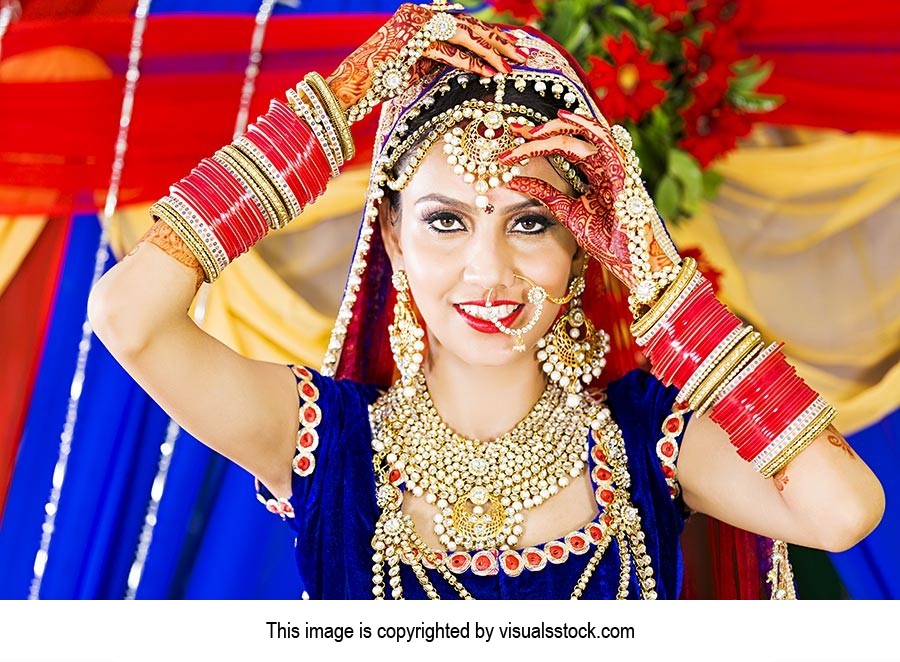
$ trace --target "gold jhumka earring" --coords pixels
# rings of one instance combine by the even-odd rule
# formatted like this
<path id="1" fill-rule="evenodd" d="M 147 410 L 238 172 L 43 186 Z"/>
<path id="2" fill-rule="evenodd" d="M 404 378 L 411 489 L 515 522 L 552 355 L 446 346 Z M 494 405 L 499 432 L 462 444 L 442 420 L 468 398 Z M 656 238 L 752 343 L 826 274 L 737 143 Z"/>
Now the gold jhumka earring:
<path id="1" fill-rule="evenodd" d="M 581 394 L 584 388 L 600 375 L 606 364 L 606 355 L 610 348 L 610 337 L 604 330 L 595 328 L 582 309 L 580 295 L 584 292 L 587 263 L 586 259 L 581 275 L 575 279 L 567 297 L 559 300 L 547 297 L 556 304 L 572 302 L 567 312 L 558 319 L 547 335 L 539 340 L 537 357 L 550 380 L 557 383 L 567 391 L 567 406 L 576 407 L 581 403 Z"/>
<path id="2" fill-rule="evenodd" d="M 424 341 L 424 331 L 418 323 L 411 304 L 408 279 L 404 270 L 398 270 L 392 274 L 392 283 L 397 293 L 396 302 L 393 309 L 394 321 L 388 328 L 391 349 L 395 363 L 400 373 L 404 396 L 411 397 L 415 394 L 415 378 L 420 369 L 423 361 Z"/>

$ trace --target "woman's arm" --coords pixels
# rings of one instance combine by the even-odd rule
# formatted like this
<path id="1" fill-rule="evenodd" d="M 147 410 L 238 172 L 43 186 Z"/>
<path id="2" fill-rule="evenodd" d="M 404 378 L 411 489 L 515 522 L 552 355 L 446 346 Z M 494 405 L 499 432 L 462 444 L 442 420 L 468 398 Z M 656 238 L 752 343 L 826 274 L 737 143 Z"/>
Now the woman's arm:
<path id="1" fill-rule="evenodd" d="M 277 497 L 290 497 L 290 464 L 296 441 L 299 405 L 295 379 L 287 367 L 244 358 L 198 328 L 187 312 L 202 280 L 214 280 L 225 266 L 272 228 L 283 225 L 318 194 L 343 160 L 353 157 L 352 143 L 341 108 L 358 119 L 382 99 L 401 91 L 376 84 L 384 66 L 406 66 L 418 57 L 408 74 L 410 81 L 442 62 L 484 75 L 509 67 L 505 59 L 525 60 L 509 35 L 468 16 L 445 16 L 425 6 L 404 4 L 385 25 L 341 64 L 323 90 L 319 79 L 309 78 L 287 93 L 291 107 L 279 102 L 244 135 L 247 140 L 224 147 L 172 187 L 171 195 L 153 207 L 160 219 L 136 249 L 98 282 L 89 299 L 89 317 L 95 333 L 142 387 L 190 434 L 256 475 Z M 302 160 L 288 158 L 290 150 L 303 147 Z"/>
<path id="2" fill-rule="evenodd" d="M 831 426 L 773 478 L 767 480 L 735 453 L 724 431 L 707 417 L 694 417 L 687 426 L 677 462 L 677 475 L 686 505 L 693 510 L 704 513 L 743 529 L 796 544 L 838 552 L 851 547 L 873 530 L 880 520 L 885 508 L 884 492 L 877 478 L 841 435 Z"/>
<path id="3" fill-rule="evenodd" d="M 529 141 L 501 157 L 511 163 L 522 158 L 556 153 L 576 164 L 589 183 L 588 192 L 575 200 L 540 180 L 518 177 L 508 186 L 542 200 L 571 230 L 580 244 L 630 288 L 629 301 L 637 319 L 631 328 L 652 365 L 651 372 L 666 384 L 679 386 L 679 407 L 696 409 L 678 459 L 678 473 L 688 506 L 753 532 L 797 543 L 833 550 L 844 549 L 856 543 L 876 526 L 884 510 L 884 496 L 879 481 L 829 424 L 836 412 L 797 376 L 775 344 L 765 348 L 761 337 L 720 303 L 693 264 L 678 258 L 641 183 L 639 167 L 626 130 L 561 110 L 559 118 L 539 127 L 517 129 Z M 711 418 L 700 417 L 708 409 Z"/>
<path id="4" fill-rule="evenodd" d="M 298 398 L 294 378 L 287 367 L 244 358 L 199 328 L 187 314 L 197 290 L 196 272 L 148 241 L 142 241 L 134 251 L 106 274 L 91 292 L 87 310 L 94 332 L 129 373 L 168 414 L 196 438 L 257 476 L 278 496 L 290 496 L 290 474 L 284 469 L 290 465 L 296 435 Z M 174 251 L 181 240 L 173 237 Z"/>

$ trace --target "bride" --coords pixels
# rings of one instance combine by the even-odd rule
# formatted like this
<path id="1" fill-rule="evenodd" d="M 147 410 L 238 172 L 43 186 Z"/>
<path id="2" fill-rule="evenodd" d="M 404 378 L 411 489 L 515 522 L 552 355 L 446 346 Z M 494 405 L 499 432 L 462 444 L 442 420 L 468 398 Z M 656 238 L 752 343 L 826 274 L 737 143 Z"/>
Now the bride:
<path id="1" fill-rule="evenodd" d="M 645 192 L 627 131 L 607 125 L 581 71 L 566 53 L 539 33 L 487 25 L 439 1 L 432 6 L 405 5 L 327 79 L 310 73 L 240 138 L 203 161 L 151 208 L 156 222 L 131 254 L 102 278 L 90 296 L 89 317 L 97 335 L 135 379 L 187 432 L 256 475 L 260 501 L 295 526 L 300 573 L 311 597 L 678 598 L 682 574 L 679 534 L 689 513 L 698 511 L 769 538 L 835 551 L 852 546 L 877 525 L 885 503 L 880 483 L 831 425 L 835 411 L 798 377 L 780 352 L 718 302 L 692 260 L 680 258 Z M 350 125 L 382 104 L 362 225 L 332 339 L 321 370 L 254 361 L 238 355 L 194 325 L 187 312 L 197 290 L 268 232 L 293 220 L 355 153 Z M 635 342 L 650 360 L 651 371 L 626 370 Z M 615 303 L 612 278 L 629 290 L 629 319 Z"/>

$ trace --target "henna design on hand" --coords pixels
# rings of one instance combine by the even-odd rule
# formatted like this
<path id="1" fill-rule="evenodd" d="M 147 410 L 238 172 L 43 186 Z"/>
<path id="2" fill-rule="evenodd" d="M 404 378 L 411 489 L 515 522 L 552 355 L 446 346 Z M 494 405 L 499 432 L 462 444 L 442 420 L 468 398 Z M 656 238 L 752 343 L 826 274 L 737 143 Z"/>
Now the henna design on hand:
<path id="1" fill-rule="evenodd" d="M 772 476 L 772 479 L 776 489 L 780 492 L 784 491 L 785 487 L 789 481 L 789 478 L 786 472 L 786 468 L 779 471 Z"/>
<path id="2" fill-rule="evenodd" d="M 370 38 L 346 58 L 326 80 L 345 110 L 355 105 L 370 88 L 374 73 L 383 61 L 394 58 L 431 18 L 434 12 L 426 6 L 404 3 L 391 18 Z M 482 75 L 493 75 L 498 70 L 510 71 L 504 58 L 520 62 L 526 61 L 526 55 L 516 49 L 515 39 L 498 28 L 486 24 L 466 14 L 456 14 L 457 34 L 446 42 L 436 42 L 423 53 L 423 58 L 413 66 L 411 83 L 415 83 L 421 76 L 431 72 L 436 61 Z"/>
<path id="3" fill-rule="evenodd" d="M 856 455 L 846 440 L 839 436 L 834 434 L 828 434 L 827 439 L 830 444 L 845 451 L 851 459 L 855 459 Z"/>
<path id="4" fill-rule="evenodd" d="M 350 54 L 326 80 L 334 92 L 345 110 L 354 105 L 370 87 L 373 73 L 381 62 L 396 55 L 411 38 L 426 24 L 432 14 L 429 10 L 405 2 L 390 19 L 364 43 Z"/>
<path id="5" fill-rule="evenodd" d="M 138 243 L 125 257 L 131 256 L 138 250 L 141 243 L 153 243 L 171 257 L 195 272 L 196 276 L 195 290 L 199 289 L 203 282 L 205 275 L 199 262 L 192 251 L 187 247 L 179 236 L 163 221 L 157 221 L 143 236 Z"/>
<path id="6" fill-rule="evenodd" d="M 509 188 L 534 197 L 543 202 L 573 234 L 580 245 L 628 287 L 634 286 L 627 236 L 615 211 L 615 200 L 625 185 L 625 171 L 622 156 L 608 129 L 600 123 L 591 120 L 590 130 L 573 120 L 570 113 L 561 110 L 560 118 L 528 132 L 533 140 L 513 150 L 503 157 L 504 162 L 512 163 L 536 155 L 561 155 L 578 167 L 588 185 L 588 190 L 579 198 L 570 197 L 542 181 L 523 177 L 515 178 L 508 184 Z M 565 147 L 560 138 L 572 136 L 585 138 L 593 153 L 582 156 Z"/>

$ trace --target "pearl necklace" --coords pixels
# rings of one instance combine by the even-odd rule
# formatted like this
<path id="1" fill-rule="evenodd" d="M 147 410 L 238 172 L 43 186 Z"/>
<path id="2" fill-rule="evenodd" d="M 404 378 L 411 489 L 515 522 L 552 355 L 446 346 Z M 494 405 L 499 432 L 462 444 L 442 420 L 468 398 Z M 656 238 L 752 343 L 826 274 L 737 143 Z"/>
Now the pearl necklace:
<path id="1" fill-rule="evenodd" d="M 373 553 L 373 594 L 376 599 L 385 599 L 384 567 L 387 563 L 391 598 L 404 599 L 399 565 L 404 562 L 409 565 L 429 599 L 441 598 L 426 572 L 425 563 L 436 570 L 462 599 L 475 599 L 445 564 L 446 556 L 429 548 L 420 538 L 410 517 L 401 511 L 403 493 L 398 486 L 409 481 L 397 466 L 405 439 L 401 432 L 404 428 L 396 414 L 405 410 L 400 386 L 396 384 L 370 407 L 370 422 L 373 433 L 373 464 L 375 472 L 377 506 L 382 509 L 372 541 Z M 630 502 L 629 490 L 631 483 L 622 433 L 599 398 L 591 403 L 588 425 L 574 439 L 586 439 L 589 431 L 594 444 L 592 452 L 598 469 L 604 470 L 608 476 L 596 490 L 597 500 L 602 512 L 599 520 L 605 527 L 595 551 L 571 592 L 571 599 L 579 599 L 613 539 L 617 542 L 620 568 L 616 599 L 627 599 L 632 566 L 636 572 L 642 599 L 657 598 L 651 560 L 646 550 L 639 512 Z M 549 387 L 531 413 L 514 431 L 531 419 L 540 421 L 534 414 L 544 400 L 554 403 L 559 396 Z M 426 395 L 423 377 L 416 391 Z M 413 398 L 429 404 L 431 399 Z M 579 440 L 578 445 L 583 448 L 586 444 Z"/>
<path id="2" fill-rule="evenodd" d="M 434 532 L 449 551 L 494 548 L 504 550 L 516 544 L 523 531 L 524 511 L 541 504 L 583 471 L 587 461 L 586 439 L 590 421 L 597 408 L 586 407 L 575 410 L 566 406 L 566 391 L 550 381 L 543 394 L 527 416 L 510 431 L 489 442 L 462 437 L 444 423 L 431 400 L 424 377 L 418 373 L 412 397 L 390 390 L 379 410 L 375 437 L 376 449 L 386 449 L 386 462 L 401 473 L 394 480 L 402 480 L 410 492 L 439 507 L 434 522 Z"/>

